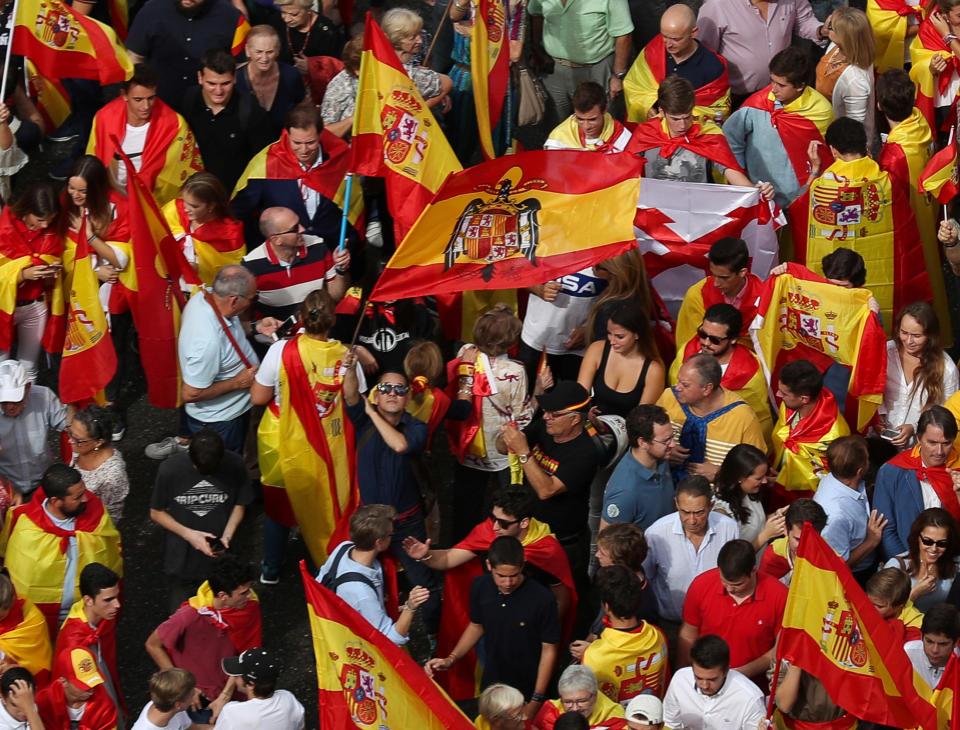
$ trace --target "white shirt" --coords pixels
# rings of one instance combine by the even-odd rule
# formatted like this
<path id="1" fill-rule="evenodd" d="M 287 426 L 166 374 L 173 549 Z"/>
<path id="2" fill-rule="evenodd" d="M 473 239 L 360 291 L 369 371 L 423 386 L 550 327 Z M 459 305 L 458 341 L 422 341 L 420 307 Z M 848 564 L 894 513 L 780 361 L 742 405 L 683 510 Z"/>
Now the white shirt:
<path id="1" fill-rule="evenodd" d="M 680 727 L 689 730 L 756 730 L 766 714 L 763 702 L 763 693 L 750 679 L 733 669 L 729 670 L 724 684 L 716 694 L 708 696 L 701 693 L 696 686 L 692 667 L 683 667 L 674 674 L 663 701 L 663 719 L 665 727 L 675 730 Z"/>
<path id="2" fill-rule="evenodd" d="M 650 526 L 646 533 L 649 553 L 643 564 L 645 574 L 653 589 L 660 615 L 667 620 L 680 621 L 686 592 L 694 579 L 702 573 L 717 567 L 718 553 L 724 544 L 741 536 L 735 520 L 715 512 L 709 513 L 707 531 L 698 549 L 694 549 L 693 544 L 685 534 L 678 513 L 674 512 L 659 519 Z"/>
<path id="3" fill-rule="evenodd" d="M 832 93 L 832 102 L 835 118 L 843 116 L 849 117 L 863 123 L 867 134 L 868 145 L 872 144 L 874 133 L 874 115 L 876 108 L 874 92 L 874 72 L 872 64 L 869 69 L 863 69 L 851 63 L 843 71 L 838 78 Z"/>
<path id="4" fill-rule="evenodd" d="M 919 480 L 923 501 L 924 509 L 937 508 L 942 507 L 942 503 L 933 487 L 931 483 L 925 480 Z"/>
<path id="5" fill-rule="evenodd" d="M 130 158 L 135 170 L 139 172 L 142 166 L 142 154 L 144 150 L 146 138 L 150 127 L 150 122 L 140 126 L 133 126 L 127 123 L 125 134 L 121 146 L 124 153 Z M 127 172 L 126 165 L 122 160 L 118 160 L 116 165 L 117 175 L 117 180 L 121 188 L 125 190 L 127 179 Z"/>
<path id="6" fill-rule="evenodd" d="M 5 705 L 0 701 L 0 730 L 29 730 L 29 723 L 26 721 L 20 721 L 14 718 L 7 710 Z"/>
<path id="7" fill-rule="evenodd" d="M 936 667 L 932 666 L 924 651 L 922 639 L 906 642 L 904 645 L 904 650 L 911 662 L 915 671 L 922 677 L 932 690 L 937 688 L 945 670 L 945 667 Z"/>
<path id="8" fill-rule="evenodd" d="M 882 406 L 879 412 L 887 414 L 887 421 L 892 429 L 904 424 L 911 424 L 916 428 L 921 413 L 927 399 L 926 389 L 914 393 L 912 378 L 908 383 L 895 341 L 887 341 L 887 371 Z M 957 391 L 960 378 L 957 367 L 944 351 L 943 388 L 943 403 Z"/>
<path id="9" fill-rule="evenodd" d="M 281 406 L 282 396 L 280 388 L 280 369 L 282 361 L 283 350 L 289 340 L 282 339 L 272 344 L 264 357 L 255 376 L 255 381 L 262 386 L 269 388 L 274 388 L 275 393 L 274 400 L 277 406 Z M 363 393 L 367 392 L 368 388 L 362 367 L 358 361 L 355 367 L 358 384 L 358 392 Z M 341 366 L 340 371 L 341 378 L 345 374 L 346 368 Z"/>
<path id="10" fill-rule="evenodd" d="M 224 706 L 216 722 L 216 730 L 300 730 L 304 727 L 304 708 L 290 692 L 281 689 L 275 691 L 271 697 L 265 699 L 253 698 L 243 702 L 231 701 Z"/>
<path id="11" fill-rule="evenodd" d="M 143 709 L 135 724 L 132 726 L 131 730 L 187 730 L 193 723 L 185 711 L 178 712 L 169 720 L 166 726 L 158 726 L 150 721 L 148 715 L 149 710 L 154 704 L 151 700 Z"/>

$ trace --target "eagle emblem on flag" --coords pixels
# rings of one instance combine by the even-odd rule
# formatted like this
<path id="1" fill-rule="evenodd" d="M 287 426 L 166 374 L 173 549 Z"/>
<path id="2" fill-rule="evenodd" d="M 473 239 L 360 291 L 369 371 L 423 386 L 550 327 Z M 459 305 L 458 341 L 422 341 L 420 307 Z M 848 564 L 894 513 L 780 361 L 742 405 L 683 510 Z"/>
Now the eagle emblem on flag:
<path id="1" fill-rule="evenodd" d="M 75 46 L 80 34 L 80 29 L 79 25 L 59 2 L 41 3 L 41 11 L 37 14 L 35 24 L 35 36 L 51 48 L 69 50 Z"/>

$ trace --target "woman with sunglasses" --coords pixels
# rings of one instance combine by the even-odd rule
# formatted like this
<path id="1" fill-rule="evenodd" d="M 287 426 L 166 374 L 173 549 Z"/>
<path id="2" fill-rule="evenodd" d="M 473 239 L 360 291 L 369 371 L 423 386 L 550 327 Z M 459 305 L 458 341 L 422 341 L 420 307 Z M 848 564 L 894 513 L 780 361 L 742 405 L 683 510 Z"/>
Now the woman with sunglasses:
<path id="1" fill-rule="evenodd" d="M 895 567 L 905 571 L 911 579 L 910 599 L 919 611 L 924 612 L 934 605 L 946 600 L 958 571 L 958 555 L 960 548 L 957 523 L 949 512 L 941 508 L 928 508 L 921 512 L 912 524 L 908 540 L 908 551 L 887 561 L 884 568 Z"/>
<path id="2" fill-rule="evenodd" d="M 91 405 L 75 414 L 66 431 L 73 451 L 72 465 L 79 471 L 88 490 L 100 498 L 114 523 L 122 518 L 125 499 L 129 492 L 129 481 L 122 454 L 112 445 L 112 434 L 115 427 L 113 414 L 110 410 L 95 405 Z"/>
<path id="3" fill-rule="evenodd" d="M 785 509 L 779 510 L 767 517 L 761 502 L 763 489 L 768 486 L 769 463 L 767 457 L 760 449 L 750 444 L 739 444 L 728 452 L 714 482 L 715 496 L 713 511 L 729 516 L 739 525 L 741 538 L 750 541 L 758 552 L 771 539 L 783 534 Z"/>

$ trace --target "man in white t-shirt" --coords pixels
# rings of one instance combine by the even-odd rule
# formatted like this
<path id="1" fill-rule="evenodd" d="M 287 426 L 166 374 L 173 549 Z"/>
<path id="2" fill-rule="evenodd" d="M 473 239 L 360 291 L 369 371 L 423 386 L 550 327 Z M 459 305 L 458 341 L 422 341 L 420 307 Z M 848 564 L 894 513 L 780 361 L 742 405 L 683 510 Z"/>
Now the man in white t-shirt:
<path id="1" fill-rule="evenodd" d="M 248 700 L 243 702 L 231 701 L 224 706 L 216 722 L 216 730 L 261 730 L 266 727 L 272 730 L 304 730 L 304 708 L 289 690 L 276 689 L 276 682 L 281 670 L 279 659 L 271 652 L 261 647 L 256 647 L 248 650 L 236 657 L 227 657 L 222 660 L 223 671 L 229 676 L 242 677 L 242 690 L 247 694 Z"/>
<path id="2" fill-rule="evenodd" d="M 186 669 L 172 667 L 155 672 L 150 679 L 149 688 L 151 700 L 144 708 L 131 730 L 197 730 L 203 726 L 195 724 L 190 718 L 186 711 L 199 696 L 194 675 Z"/>
<path id="3" fill-rule="evenodd" d="M 7 670 L 0 678 L 0 730 L 43 730 L 44 726 L 41 720 L 35 700 L 36 685 L 33 676 L 27 669 L 18 666 Z"/>

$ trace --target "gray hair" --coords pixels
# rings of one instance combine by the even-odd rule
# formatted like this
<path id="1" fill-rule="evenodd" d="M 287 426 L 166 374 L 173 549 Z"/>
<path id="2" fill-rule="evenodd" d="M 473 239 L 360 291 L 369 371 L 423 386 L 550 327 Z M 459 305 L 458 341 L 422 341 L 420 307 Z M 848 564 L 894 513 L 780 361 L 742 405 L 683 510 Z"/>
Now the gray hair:
<path id="1" fill-rule="evenodd" d="M 525 705 L 523 694 L 518 690 L 506 684 L 498 683 L 486 688 L 479 697 L 479 714 L 485 719 L 489 721 L 502 718 L 507 713 Z"/>
<path id="2" fill-rule="evenodd" d="M 423 26 L 423 19 L 415 12 L 407 8 L 397 7 L 389 10 L 384 14 L 380 22 L 381 28 L 392 45 L 397 48 L 401 40 L 419 33 Z"/>
<path id="3" fill-rule="evenodd" d="M 594 672 L 589 666 L 583 665 L 569 665 L 561 675 L 558 682 L 558 690 L 561 697 L 568 692 L 581 690 L 596 694 L 598 690 L 598 683 Z"/>
<path id="4" fill-rule="evenodd" d="M 213 282 L 213 292 L 219 297 L 225 298 L 233 296 L 242 297 L 250 297 L 251 289 L 255 287 L 255 279 L 249 271 L 240 265 L 233 264 L 224 267 L 219 270 Z"/>
<path id="5" fill-rule="evenodd" d="M 720 364 L 716 357 L 710 354 L 704 353 L 700 353 L 688 359 L 685 364 L 691 367 L 696 374 L 702 386 L 713 385 L 715 389 L 720 387 L 722 376 L 722 369 Z"/>

